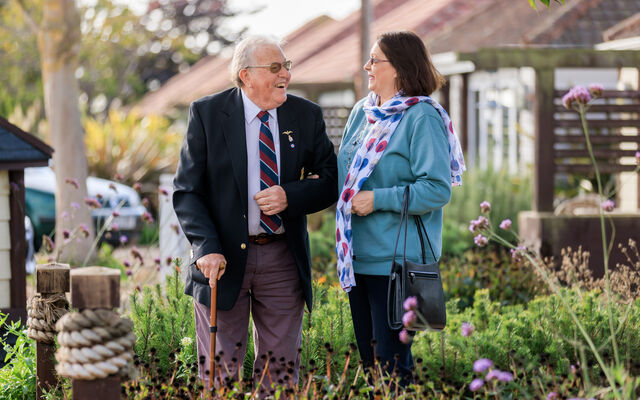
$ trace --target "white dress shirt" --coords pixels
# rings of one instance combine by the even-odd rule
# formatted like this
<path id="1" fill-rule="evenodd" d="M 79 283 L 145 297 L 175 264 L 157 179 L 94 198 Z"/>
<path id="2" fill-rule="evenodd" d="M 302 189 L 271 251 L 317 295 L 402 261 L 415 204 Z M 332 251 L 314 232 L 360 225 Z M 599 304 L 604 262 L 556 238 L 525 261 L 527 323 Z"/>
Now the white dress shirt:
<path id="1" fill-rule="evenodd" d="M 260 226 L 260 209 L 254 197 L 260 190 L 260 168 L 259 135 L 261 122 L 257 115 L 262 110 L 246 96 L 245 92 L 241 89 L 244 109 L 247 157 L 248 219 L 248 225 L 249 235 L 257 235 L 266 231 Z M 281 166 L 280 159 L 280 146 L 279 131 L 277 115 L 277 110 L 275 109 L 266 110 L 269 116 L 269 128 L 272 133 L 278 168 L 278 175 L 281 176 L 280 171 Z M 281 225 L 276 234 L 284 233 L 284 227 Z"/>

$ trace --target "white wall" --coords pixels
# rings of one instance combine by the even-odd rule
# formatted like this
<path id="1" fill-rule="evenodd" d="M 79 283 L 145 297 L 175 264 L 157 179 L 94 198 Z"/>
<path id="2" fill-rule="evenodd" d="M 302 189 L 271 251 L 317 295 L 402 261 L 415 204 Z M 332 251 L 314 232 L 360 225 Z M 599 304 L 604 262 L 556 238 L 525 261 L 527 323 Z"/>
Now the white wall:
<path id="1" fill-rule="evenodd" d="M 168 274 L 173 273 L 174 264 L 167 266 L 165 260 L 169 257 L 182 257 L 182 262 L 180 266 L 183 276 L 189 263 L 191 247 L 179 225 L 178 220 L 173 208 L 171 200 L 173 192 L 172 179 L 173 181 L 173 174 L 163 174 L 160 178 L 160 187 L 167 190 L 168 196 L 161 195 L 159 201 L 159 239 L 161 266 L 161 281 L 164 282 L 164 277 Z M 178 231 L 176 232 L 176 226 Z"/>
<path id="2" fill-rule="evenodd" d="M 8 171 L 2 170 L 0 173 L 0 308 L 10 308 L 10 293 L 11 289 L 10 284 L 11 274 L 10 251 L 10 232 L 9 228 L 10 216 L 9 198 L 10 192 L 10 186 L 9 182 Z"/>

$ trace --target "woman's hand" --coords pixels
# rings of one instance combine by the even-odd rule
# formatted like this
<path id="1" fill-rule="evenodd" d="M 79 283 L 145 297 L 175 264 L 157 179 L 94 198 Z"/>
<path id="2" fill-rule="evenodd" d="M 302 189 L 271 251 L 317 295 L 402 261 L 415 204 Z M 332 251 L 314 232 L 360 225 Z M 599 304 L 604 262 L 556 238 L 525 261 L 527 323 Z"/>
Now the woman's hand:
<path id="1" fill-rule="evenodd" d="M 351 212 L 359 216 L 365 216 L 373 212 L 374 198 L 374 191 L 360 191 L 352 198 L 352 205 Z"/>

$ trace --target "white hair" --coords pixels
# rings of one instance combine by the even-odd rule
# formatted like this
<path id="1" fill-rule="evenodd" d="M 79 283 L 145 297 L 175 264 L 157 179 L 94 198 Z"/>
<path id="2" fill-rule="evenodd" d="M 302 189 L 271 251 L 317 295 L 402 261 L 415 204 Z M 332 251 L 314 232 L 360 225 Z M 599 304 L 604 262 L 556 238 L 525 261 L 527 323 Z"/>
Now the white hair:
<path id="1" fill-rule="evenodd" d="M 273 36 L 259 35 L 246 37 L 236 45 L 230 67 L 230 73 L 232 82 L 238 87 L 242 87 L 244 84 L 239 76 L 240 71 L 246 67 L 255 64 L 255 55 L 258 49 L 265 47 L 274 47 L 282 51 L 281 46 L 282 42 Z"/>

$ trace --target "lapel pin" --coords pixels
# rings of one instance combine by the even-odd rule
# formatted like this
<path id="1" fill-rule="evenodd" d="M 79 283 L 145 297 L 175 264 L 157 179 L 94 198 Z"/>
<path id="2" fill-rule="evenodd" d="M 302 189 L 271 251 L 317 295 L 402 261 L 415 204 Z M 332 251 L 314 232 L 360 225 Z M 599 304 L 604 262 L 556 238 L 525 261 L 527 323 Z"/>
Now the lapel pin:
<path id="1" fill-rule="evenodd" d="M 293 139 L 291 135 L 294 132 L 289 130 L 287 131 L 283 131 L 282 134 L 287 136 L 290 143 L 290 147 L 293 148 L 295 148 L 295 143 L 294 145 Z"/>

